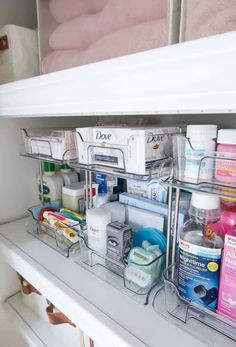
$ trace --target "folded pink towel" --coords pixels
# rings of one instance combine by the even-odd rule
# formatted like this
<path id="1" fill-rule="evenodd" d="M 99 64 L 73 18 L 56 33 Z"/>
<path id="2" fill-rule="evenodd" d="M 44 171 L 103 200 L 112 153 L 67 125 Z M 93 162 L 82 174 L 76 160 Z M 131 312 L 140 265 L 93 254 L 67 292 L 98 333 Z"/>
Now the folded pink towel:
<path id="1" fill-rule="evenodd" d="M 225 32 L 229 31 L 236 30 L 236 0 L 209 0 L 205 1 L 199 0 L 189 0 L 187 4 L 186 21 L 185 40 L 191 40 L 207 36 L 214 35 Z"/>
<path id="2" fill-rule="evenodd" d="M 104 7 L 102 11 L 94 15 L 88 15 L 80 16 L 60 25 L 52 34 L 49 41 L 50 46 L 53 50 L 72 49 L 76 49 L 83 50 L 89 47 L 94 42 L 100 38 L 112 32 L 135 25 L 142 22 L 146 22 L 166 17 L 167 13 L 167 4 L 166 0 L 110 0 L 106 6 Z"/>
<path id="3" fill-rule="evenodd" d="M 83 60 L 84 52 L 80 52 L 77 50 L 67 50 L 63 51 L 55 51 L 46 56 L 43 60 L 42 67 L 42 71 L 44 74 L 74 67 L 81 65 L 83 65 Z"/>
<path id="4" fill-rule="evenodd" d="M 109 0 L 50 0 L 49 6 L 51 14 L 58 23 L 62 23 L 66 21 L 81 15 L 88 14 L 96 13 L 102 10 L 102 9 L 106 4 Z"/>
<path id="5" fill-rule="evenodd" d="M 158 20 L 144 23 L 112 33 L 102 38 L 96 42 L 88 49 L 83 52 L 75 50 L 60 51 L 56 51 L 47 56 L 43 61 L 43 73 L 47 73 L 77 66 L 90 63 L 125 55 L 160 47 L 165 45 L 167 40 L 167 28 L 165 19 Z"/>

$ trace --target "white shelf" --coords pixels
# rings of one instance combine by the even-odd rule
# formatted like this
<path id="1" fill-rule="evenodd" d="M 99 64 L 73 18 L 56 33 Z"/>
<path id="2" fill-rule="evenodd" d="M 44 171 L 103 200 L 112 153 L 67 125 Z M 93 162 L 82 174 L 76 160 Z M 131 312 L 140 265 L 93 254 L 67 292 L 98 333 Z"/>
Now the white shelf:
<path id="1" fill-rule="evenodd" d="M 171 114 L 206 113 L 236 113 L 236 72 L 235 68 L 236 52 L 236 31 L 211 37 L 122 57 L 46 75 L 0 86 L 0 116 L 5 117 L 76 115 L 82 116 L 84 115 Z"/>
<path id="2" fill-rule="evenodd" d="M 65 258 L 26 232 L 30 219 L 27 218 L 0 226 L 0 256 L 37 288 L 86 333 L 99 344 L 105 347 L 142 347 L 146 346 L 155 347 L 159 344 L 178 347 L 185 345 L 191 345 L 191 347 L 198 347 L 209 346 L 214 341 L 214 347 L 233 347 L 235 343 L 209 329 L 202 330 L 201 326 L 193 325 L 193 333 L 197 329 L 199 337 L 195 337 L 184 331 L 182 324 L 156 313 L 152 307 L 139 304 L 132 299 L 109 284 L 101 280 L 75 263 L 75 259 Z"/>
<path id="3" fill-rule="evenodd" d="M 24 338 L 28 342 L 30 346 L 41 347 L 67 347 L 61 343 L 57 337 L 51 332 L 49 323 L 43 321 L 35 314 L 28 308 L 22 304 L 22 297 L 21 293 L 18 293 L 7 300 L 7 301 L 4 305 L 8 312 L 8 314 L 15 325 L 20 331 Z"/>

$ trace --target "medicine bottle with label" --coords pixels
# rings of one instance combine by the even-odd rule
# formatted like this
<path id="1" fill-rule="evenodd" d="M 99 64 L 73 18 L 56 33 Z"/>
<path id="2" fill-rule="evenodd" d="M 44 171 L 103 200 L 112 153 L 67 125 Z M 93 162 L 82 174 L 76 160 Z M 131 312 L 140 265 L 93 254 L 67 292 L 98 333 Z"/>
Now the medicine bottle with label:
<path id="1" fill-rule="evenodd" d="M 189 178 L 195 181 L 203 179 L 208 179 L 212 178 L 213 174 L 214 163 L 213 159 L 200 160 L 207 154 L 212 154 L 215 150 L 216 144 L 215 140 L 217 135 L 217 125 L 188 125 L 186 135 L 187 139 L 186 143 L 185 152 L 186 161 L 185 170 L 184 174 L 186 178 Z"/>
<path id="2" fill-rule="evenodd" d="M 223 240 L 220 221 L 220 201 L 219 197 L 205 193 L 193 192 L 189 212 L 190 219 L 184 225 L 180 235 L 179 250 L 179 261 L 178 288 L 181 296 L 185 299 L 205 306 L 213 310 L 217 308 L 217 302 L 219 286 L 221 256 L 223 245 Z"/>

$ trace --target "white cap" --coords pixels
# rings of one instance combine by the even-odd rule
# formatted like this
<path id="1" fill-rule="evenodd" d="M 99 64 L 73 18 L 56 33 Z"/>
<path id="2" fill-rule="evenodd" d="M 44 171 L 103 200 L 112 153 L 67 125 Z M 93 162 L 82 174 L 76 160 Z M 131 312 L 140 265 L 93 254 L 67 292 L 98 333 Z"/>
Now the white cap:
<path id="1" fill-rule="evenodd" d="M 207 140 L 209 139 L 213 139 L 217 137 L 217 125 L 208 125 L 202 124 L 204 125 L 188 125 L 187 128 L 186 134 L 187 138 L 203 139 Z"/>
<path id="2" fill-rule="evenodd" d="M 194 192 L 192 193 L 191 202 L 191 206 L 199 209 L 210 210 L 215 210 L 220 208 L 220 198 L 216 195 L 209 194 L 207 193 Z"/>
<path id="3" fill-rule="evenodd" d="M 221 144 L 236 145 L 236 129 L 222 129 L 218 131 L 218 135 L 217 142 Z"/>

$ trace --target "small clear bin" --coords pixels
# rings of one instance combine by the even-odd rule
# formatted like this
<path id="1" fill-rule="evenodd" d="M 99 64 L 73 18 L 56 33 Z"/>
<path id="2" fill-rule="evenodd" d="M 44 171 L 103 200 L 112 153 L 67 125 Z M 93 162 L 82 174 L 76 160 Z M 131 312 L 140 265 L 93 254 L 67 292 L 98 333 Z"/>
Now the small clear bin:
<path id="1" fill-rule="evenodd" d="M 72 129 L 59 129 L 55 130 L 51 129 L 22 129 L 22 131 L 26 155 L 37 158 L 46 160 L 59 161 L 63 162 L 73 160 L 75 160 L 77 156 L 76 152 L 74 130 Z"/>
<path id="2" fill-rule="evenodd" d="M 179 320 L 187 324 L 190 319 L 194 319 L 208 326 L 235 341 L 236 341 L 236 323 L 231 320 L 221 316 L 218 314 L 204 307 L 192 302 L 186 300 L 181 297 L 178 288 L 178 264 L 173 264 L 165 270 L 163 274 L 164 279 L 165 293 L 166 307 L 168 312 Z"/>

